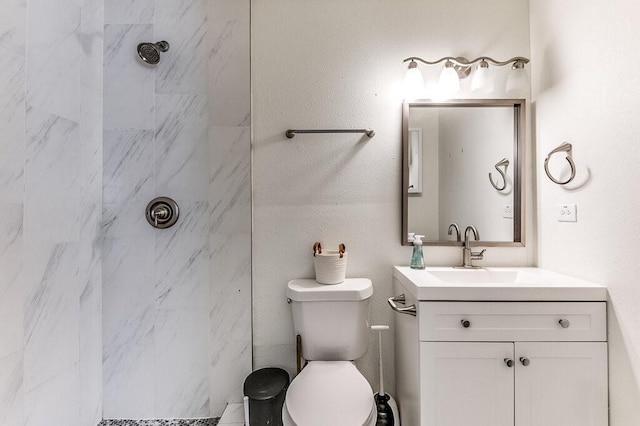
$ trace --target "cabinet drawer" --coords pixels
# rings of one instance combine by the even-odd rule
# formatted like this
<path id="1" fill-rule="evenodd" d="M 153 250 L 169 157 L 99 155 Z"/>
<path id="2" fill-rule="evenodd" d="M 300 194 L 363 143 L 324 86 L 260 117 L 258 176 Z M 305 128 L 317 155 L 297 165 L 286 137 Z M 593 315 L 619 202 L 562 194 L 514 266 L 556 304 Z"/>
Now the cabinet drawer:
<path id="1" fill-rule="evenodd" d="M 420 341 L 606 341 L 606 302 L 420 302 L 418 310 Z"/>

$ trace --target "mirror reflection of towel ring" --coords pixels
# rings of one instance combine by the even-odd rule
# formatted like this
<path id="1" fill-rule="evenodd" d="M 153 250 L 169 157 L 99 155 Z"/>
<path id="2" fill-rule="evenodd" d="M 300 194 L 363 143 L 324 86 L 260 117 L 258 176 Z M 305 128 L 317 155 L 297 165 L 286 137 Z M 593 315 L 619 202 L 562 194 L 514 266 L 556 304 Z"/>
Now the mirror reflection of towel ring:
<path id="1" fill-rule="evenodd" d="M 564 185 L 572 181 L 575 177 L 576 173 L 576 169 L 575 164 L 572 158 L 572 146 L 569 142 L 565 142 L 553 150 L 549 153 L 545 159 L 544 164 L 544 168 L 547 175 L 551 181 L 559 185 Z M 566 159 L 570 166 L 571 170 L 571 174 L 569 178 L 565 181 L 560 181 L 554 178 L 549 171 L 548 164 L 550 157 L 554 154 L 559 152 L 566 152 Z"/>
<path id="2" fill-rule="evenodd" d="M 509 163 L 509 160 L 506 158 L 504 158 L 500 161 L 494 166 L 498 172 L 499 172 L 503 179 L 503 185 L 500 187 L 494 182 L 492 176 L 491 172 L 488 174 L 491 185 L 498 191 L 502 191 L 506 188 L 507 184 L 506 173 Z M 504 172 L 500 169 L 499 168 L 500 166 L 504 166 Z"/>

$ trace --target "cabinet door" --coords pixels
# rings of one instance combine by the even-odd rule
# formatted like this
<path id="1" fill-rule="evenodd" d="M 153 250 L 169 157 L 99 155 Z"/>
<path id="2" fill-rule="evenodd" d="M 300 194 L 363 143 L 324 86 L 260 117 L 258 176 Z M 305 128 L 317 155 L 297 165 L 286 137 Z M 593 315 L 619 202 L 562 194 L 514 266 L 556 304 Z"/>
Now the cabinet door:
<path id="1" fill-rule="evenodd" d="M 426 342 L 420 342 L 420 369 L 421 426 L 514 426 L 514 376 L 515 364 L 510 368 L 504 359 L 513 360 L 513 343 Z"/>
<path id="2" fill-rule="evenodd" d="M 607 352 L 607 344 L 603 342 L 524 342 L 515 344 L 516 366 L 516 426 L 604 426 L 608 424 Z M 526 367 L 520 360 L 521 356 L 529 361 Z"/>

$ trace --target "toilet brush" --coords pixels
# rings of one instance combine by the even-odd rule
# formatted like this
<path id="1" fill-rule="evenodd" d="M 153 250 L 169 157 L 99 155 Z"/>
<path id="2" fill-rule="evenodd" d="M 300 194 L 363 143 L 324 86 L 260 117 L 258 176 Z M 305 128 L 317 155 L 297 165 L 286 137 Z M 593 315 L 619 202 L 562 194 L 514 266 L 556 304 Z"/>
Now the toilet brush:
<path id="1" fill-rule="evenodd" d="M 382 331 L 388 330 L 390 326 L 384 325 L 375 325 L 370 328 L 378 333 L 379 354 L 378 361 L 380 380 L 380 389 L 378 393 L 374 394 L 374 398 L 376 403 L 377 417 L 376 426 L 400 426 L 397 406 L 392 397 L 384 392 L 383 368 L 382 345 Z"/>

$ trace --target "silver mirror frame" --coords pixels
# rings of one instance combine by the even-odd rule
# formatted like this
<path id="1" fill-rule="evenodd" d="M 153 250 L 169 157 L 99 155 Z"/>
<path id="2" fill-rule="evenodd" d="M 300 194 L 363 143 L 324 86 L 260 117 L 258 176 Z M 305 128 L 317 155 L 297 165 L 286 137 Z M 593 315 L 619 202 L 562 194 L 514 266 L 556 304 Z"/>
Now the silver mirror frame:
<path id="1" fill-rule="evenodd" d="M 408 226 L 408 204 L 409 170 L 408 155 L 409 133 L 409 115 L 410 107 L 501 107 L 513 107 L 514 113 L 514 154 L 513 163 L 514 183 L 513 192 L 514 218 L 513 241 L 478 241 L 473 245 L 478 246 L 525 247 L 525 219 L 524 214 L 525 210 L 524 199 L 525 189 L 524 185 L 525 179 L 524 159 L 525 155 L 526 121 L 526 99 L 455 99 L 453 100 L 441 101 L 423 100 L 407 101 L 403 102 L 402 119 L 402 217 L 401 244 L 405 246 L 410 245 L 407 240 Z M 424 246 L 461 246 L 465 243 L 454 241 L 423 241 Z"/>

